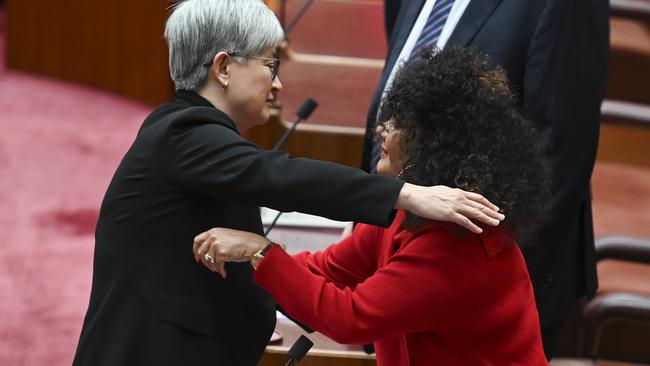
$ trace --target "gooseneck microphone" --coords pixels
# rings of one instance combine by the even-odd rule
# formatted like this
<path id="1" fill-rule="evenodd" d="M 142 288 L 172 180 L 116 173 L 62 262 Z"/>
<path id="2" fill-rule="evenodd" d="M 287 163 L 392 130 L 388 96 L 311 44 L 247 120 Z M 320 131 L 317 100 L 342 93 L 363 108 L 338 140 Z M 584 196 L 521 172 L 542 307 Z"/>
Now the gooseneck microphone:
<path id="1" fill-rule="evenodd" d="M 318 104 L 313 98 L 307 98 L 299 108 L 296 114 L 296 119 L 289 130 L 287 130 L 273 148 L 275 150 L 280 150 L 286 142 L 288 138 L 295 130 L 299 123 L 303 121 L 308 119 L 315 109 L 317 108 Z"/>
<path id="2" fill-rule="evenodd" d="M 285 30 L 285 39 L 288 34 L 289 34 L 299 21 L 305 14 L 307 11 L 311 6 L 315 0 L 305 0 L 303 4 L 296 14 L 290 21 L 288 25 L 286 25 Z M 282 12 L 286 11 L 286 5 L 283 6 Z M 284 14 L 283 16 L 283 21 L 284 19 Z"/>
<path id="3" fill-rule="evenodd" d="M 307 98 L 302 104 L 299 108 L 296 113 L 296 119 L 290 128 L 284 133 L 276 144 L 273 148 L 274 150 L 278 150 L 282 148 L 286 142 L 288 138 L 292 135 L 299 123 L 303 121 L 308 119 L 315 109 L 317 108 L 318 104 L 313 98 Z M 278 212 L 278 213 L 272 222 L 266 230 L 264 234 L 265 238 L 269 232 L 273 229 L 282 213 L 283 212 Z"/>
<path id="4" fill-rule="evenodd" d="M 291 347 L 288 352 L 289 359 L 287 361 L 284 366 L 290 366 L 297 362 L 300 362 L 309 350 L 313 346 L 313 342 L 302 334 L 297 341 Z"/>

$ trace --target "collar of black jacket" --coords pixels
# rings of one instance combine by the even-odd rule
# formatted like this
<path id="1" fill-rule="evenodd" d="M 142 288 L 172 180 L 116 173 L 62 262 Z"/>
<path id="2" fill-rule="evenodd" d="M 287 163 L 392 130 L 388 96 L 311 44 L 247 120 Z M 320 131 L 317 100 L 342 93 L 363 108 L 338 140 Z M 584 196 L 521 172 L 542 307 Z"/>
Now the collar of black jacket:
<path id="1" fill-rule="evenodd" d="M 212 108 L 216 112 L 221 115 L 226 122 L 231 125 L 231 128 L 239 133 L 237 126 L 230 116 L 225 113 L 217 108 L 206 99 L 201 96 L 197 93 L 192 91 L 184 90 L 176 90 L 176 103 L 186 104 L 189 107 L 208 107 Z"/>
<path id="2" fill-rule="evenodd" d="M 204 106 L 215 107 L 209 101 L 201 96 L 197 93 L 193 91 L 183 90 L 176 90 L 176 96 L 177 100 L 188 103 L 193 106 Z"/>

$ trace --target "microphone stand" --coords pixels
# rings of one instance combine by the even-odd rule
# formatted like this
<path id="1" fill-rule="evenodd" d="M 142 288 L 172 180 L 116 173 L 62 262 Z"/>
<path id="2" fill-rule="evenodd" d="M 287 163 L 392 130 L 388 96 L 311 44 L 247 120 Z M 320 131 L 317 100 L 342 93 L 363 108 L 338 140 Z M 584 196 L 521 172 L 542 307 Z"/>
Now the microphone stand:
<path id="1" fill-rule="evenodd" d="M 299 123 L 309 118 L 310 116 L 318 105 L 318 103 L 313 98 L 309 98 L 305 100 L 296 113 L 298 118 L 296 120 L 292 125 L 290 129 L 283 134 L 280 139 L 273 148 L 273 150 L 278 150 L 282 148 L 286 142 L 290 135 L 292 135 Z M 265 238 L 276 224 L 283 212 L 278 212 L 274 219 L 267 229 L 264 233 Z"/>
<path id="2" fill-rule="evenodd" d="M 287 34 L 288 35 L 298 22 L 304 15 L 311 6 L 313 4 L 314 0 L 306 0 L 301 7 L 298 12 L 291 20 L 285 29 L 285 39 Z"/>
<path id="3" fill-rule="evenodd" d="M 279 20 L 282 27 L 284 28 L 286 23 L 286 0 L 282 0 L 280 1 L 279 16 Z"/>
<path id="4" fill-rule="evenodd" d="M 303 335 L 301 335 L 295 343 L 291 347 L 288 352 L 289 359 L 287 361 L 284 366 L 291 366 L 296 362 L 300 362 L 309 350 L 313 346 L 313 342 L 308 338 Z"/>

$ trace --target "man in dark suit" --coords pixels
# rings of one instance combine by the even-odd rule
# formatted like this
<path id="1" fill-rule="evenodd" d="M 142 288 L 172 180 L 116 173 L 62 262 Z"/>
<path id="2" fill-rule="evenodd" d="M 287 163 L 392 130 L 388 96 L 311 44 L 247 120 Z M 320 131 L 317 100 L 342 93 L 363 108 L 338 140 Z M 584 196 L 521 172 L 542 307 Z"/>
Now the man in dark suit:
<path id="1" fill-rule="evenodd" d="M 538 241 L 523 248 L 535 290 L 545 349 L 549 359 L 554 354 L 560 332 L 572 305 L 578 298 L 593 295 L 597 287 L 594 253 L 594 245 L 589 184 L 596 153 L 599 129 L 600 105 L 604 95 L 609 47 L 608 0 L 403 0 L 397 13 L 387 11 L 387 24 L 394 24 L 389 35 L 389 49 L 383 74 L 370 106 L 362 162 L 363 170 L 374 171 L 372 157 L 374 129 L 382 95 L 390 85 L 397 65 L 408 60 L 418 47 L 430 45 L 441 47 L 452 45 L 475 47 L 488 55 L 490 62 L 502 66 L 506 71 L 528 118 L 534 121 L 544 140 L 553 175 L 552 196 L 546 208 L 547 219 L 538 232 Z"/>

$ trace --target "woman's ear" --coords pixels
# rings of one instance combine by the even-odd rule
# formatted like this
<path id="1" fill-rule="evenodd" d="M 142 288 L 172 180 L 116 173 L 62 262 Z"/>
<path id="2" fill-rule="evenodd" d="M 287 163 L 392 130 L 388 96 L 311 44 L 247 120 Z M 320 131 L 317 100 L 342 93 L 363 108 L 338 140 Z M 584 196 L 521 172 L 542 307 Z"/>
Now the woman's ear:
<path id="1" fill-rule="evenodd" d="M 231 57 L 225 52 L 218 52 L 214 57 L 212 65 L 211 70 L 212 75 L 216 81 L 224 90 L 228 87 L 230 80 L 230 66 L 233 61 Z"/>

